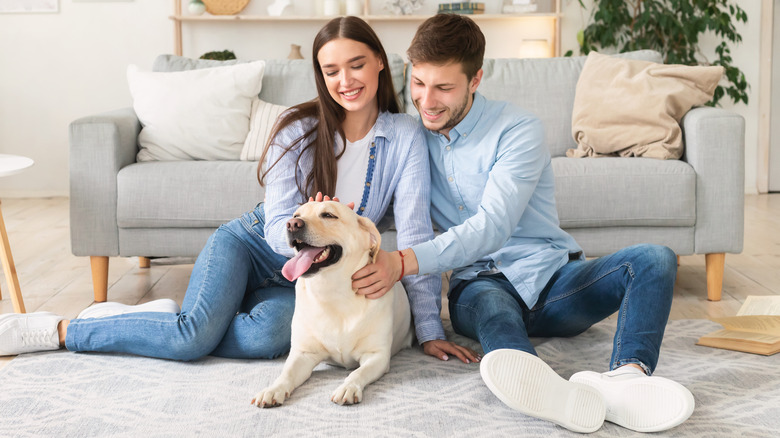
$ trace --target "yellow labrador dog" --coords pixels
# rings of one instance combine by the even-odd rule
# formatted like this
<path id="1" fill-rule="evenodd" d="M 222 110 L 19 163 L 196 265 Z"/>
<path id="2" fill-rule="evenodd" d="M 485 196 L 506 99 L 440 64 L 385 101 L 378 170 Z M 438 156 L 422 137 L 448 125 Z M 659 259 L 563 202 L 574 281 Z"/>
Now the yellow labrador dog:
<path id="1" fill-rule="evenodd" d="M 280 376 L 267 388 L 258 393 L 252 403 L 259 407 L 280 406 L 294 390 L 309 378 L 313 370 L 320 362 L 325 361 L 351 369 L 357 367 L 331 395 L 331 400 L 339 405 L 358 403 L 362 400 L 364 388 L 388 372 L 391 355 L 411 345 L 413 335 L 409 302 L 405 291 L 399 282 L 386 294 L 378 299 L 368 299 L 352 290 L 352 275 L 374 259 L 380 244 L 380 235 L 372 221 L 358 215 L 346 206 L 337 202 L 310 202 L 301 206 L 287 223 L 288 242 L 295 250 L 296 256 L 286 263 L 282 272 L 291 281 L 297 279 L 295 308 L 292 320 L 291 349 Z"/>

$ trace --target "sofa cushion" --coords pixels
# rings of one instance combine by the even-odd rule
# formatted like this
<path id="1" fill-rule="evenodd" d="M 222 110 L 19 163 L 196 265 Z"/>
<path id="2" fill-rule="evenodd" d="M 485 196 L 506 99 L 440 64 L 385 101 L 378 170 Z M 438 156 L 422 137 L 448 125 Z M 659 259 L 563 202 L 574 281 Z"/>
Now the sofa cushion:
<path id="1" fill-rule="evenodd" d="M 577 146 L 571 135 L 571 117 L 577 81 L 585 61 L 586 57 L 564 57 L 540 59 L 485 59 L 483 67 L 483 79 L 477 90 L 489 99 L 508 101 L 537 115 L 543 123 L 546 131 L 546 143 L 553 157 L 564 156 L 567 149 Z M 658 52 L 646 50 L 613 55 L 622 58 L 662 62 L 662 57 Z M 417 116 L 410 94 L 411 63 L 407 68 L 407 82 L 404 92 L 406 112 Z"/>
<path id="2" fill-rule="evenodd" d="M 577 149 L 567 150 L 568 157 L 590 157 L 606 155 L 617 155 L 625 157 L 638 156 L 661 159 L 679 159 L 683 153 L 683 143 L 680 120 L 692 107 L 702 105 L 709 101 L 724 72 L 723 66 L 697 66 L 662 64 L 643 61 L 619 59 L 597 53 L 592 51 L 588 56 L 577 84 L 572 117 L 572 134 L 578 145 Z"/>
<path id="3" fill-rule="evenodd" d="M 250 128 L 240 155 L 240 160 L 255 161 L 259 160 L 271 135 L 274 126 L 278 117 L 289 108 L 287 107 L 266 102 L 260 99 L 255 99 L 252 105 L 252 110 L 250 120 Z"/>
<path id="4" fill-rule="evenodd" d="M 613 157 L 583 160 L 574 158 L 558 157 L 552 160 L 555 177 L 555 190 L 556 204 L 562 228 L 641 226 L 694 226 L 696 219 L 696 175 L 694 170 L 687 162 L 676 160 L 659 160 L 647 158 L 619 158 Z"/>
<path id="5" fill-rule="evenodd" d="M 266 60 L 266 66 L 263 78 L 262 89 L 259 96 L 262 100 L 279 105 L 292 106 L 315 98 L 317 94 L 313 74 L 313 68 L 311 60 L 290 60 L 278 59 L 276 60 Z M 194 59 L 173 55 L 160 55 L 154 60 L 153 71 L 177 71 L 197 69 L 251 62 L 247 60 L 233 60 L 225 61 Z M 399 101 L 403 109 L 404 61 L 402 57 L 396 54 L 387 54 L 394 85 Z"/>
<path id="6" fill-rule="evenodd" d="M 264 197 L 264 192 L 257 180 L 257 163 L 244 161 L 182 161 L 178 162 L 157 162 L 135 163 L 121 169 L 117 176 L 117 223 L 120 228 L 181 227 L 185 228 L 216 227 L 255 207 Z"/>
<path id="7" fill-rule="evenodd" d="M 134 64 L 128 67 L 127 75 L 135 111 L 143 127 L 138 138 L 140 149 L 137 157 L 138 161 L 167 160 L 237 160 L 248 133 L 252 104 L 260 90 L 265 63 L 259 61 L 242 65 L 222 66 L 217 68 L 176 72 L 141 72 Z"/>

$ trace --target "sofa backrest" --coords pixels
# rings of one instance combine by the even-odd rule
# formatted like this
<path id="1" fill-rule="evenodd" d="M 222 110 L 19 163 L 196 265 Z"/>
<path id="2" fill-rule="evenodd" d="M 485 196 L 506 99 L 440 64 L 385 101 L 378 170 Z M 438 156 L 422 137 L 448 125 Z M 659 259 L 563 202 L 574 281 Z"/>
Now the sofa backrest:
<path id="1" fill-rule="evenodd" d="M 289 106 L 295 105 L 315 98 L 317 94 L 314 79 L 312 64 L 310 60 L 299 60 L 274 59 L 267 60 L 263 77 L 263 84 L 259 97 L 264 101 L 280 105 Z M 225 61 L 194 59 L 173 55 L 159 55 L 154 62 L 152 70 L 158 72 L 171 72 L 230 65 L 240 63 L 251 62 L 251 60 L 235 60 Z M 399 103 L 403 104 L 404 68 L 404 61 L 399 55 L 389 54 L 388 59 L 393 79 L 393 83 L 398 95 Z"/>
<path id="2" fill-rule="evenodd" d="M 577 81 L 585 61 L 586 56 L 537 59 L 485 59 L 483 65 L 484 75 L 478 90 L 489 99 L 509 101 L 537 115 L 545 125 L 547 145 L 553 157 L 564 156 L 567 149 L 577 147 L 571 133 L 571 119 Z M 265 101 L 280 105 L 291 106 L 314 98 L 317 94 L 310 60 L 266 60 L 263 84 L 259 97 Z M 398 55 L 389 53 L 388 58 L 395 88 L 399 97 L 399 101 L 406 112 L 416 116 L 417 112 L 411 100 L 409 84 L 411 75 L 411 64 L 404 66 L 404 60 Z M 153 71 L 164 72 L 206 68 L 246 62 L 251 60 L 221 61 L 194 59 L 172 55 L 159 55 L 154 62 Z M 650 49 L 614 55 L 619 57 L 656 62 L 662 62 L 661 54 Z"/>
<path id="3" fill-rule="evenodd" d="M 537 115 L 544 124 L 547 144 L 553 157 L 564 156 L 567 149 L 577 147 L 571 133 L 571 119 L 577 81 L 582 70 L 586 56 L 537 59 L 485 59 L 483 65 L 484 75 L 478 91 L 489 99 L 509 101 Z M 624 58 L 658 62 L 662 62 L 661 53 L 649 50 L 644 50 L 615 55 Z M 410 91 L 411 65 L 407 65 L 407 80 L 404 93 L 406 111 L 411 114 L 417 114 L 411 99 Z"/>

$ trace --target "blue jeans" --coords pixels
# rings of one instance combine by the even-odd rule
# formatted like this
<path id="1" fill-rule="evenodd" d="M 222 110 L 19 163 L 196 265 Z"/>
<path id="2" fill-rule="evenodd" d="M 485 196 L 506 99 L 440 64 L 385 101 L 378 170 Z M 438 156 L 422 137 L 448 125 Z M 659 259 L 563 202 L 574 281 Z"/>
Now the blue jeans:
<path id="1" fill-rule="evenodd" d="M 671 306 L 677 267 L 675 254 L 667 247 L 643 244 L 629 247 L 607 256 L 587 261 L 576 260 L 570 262 L 556 272 L 543 290 L 533 309 L 529 309 L 503 274 L 482 274 L 474 279 L 458 283 L 449 295 L 449 309 L 454 329 L 458 333 L 479 341 L 485 353 L 502 348 L 516 349 L 536 354 L 528 337 L 569 337 L 582 333 L 591 326 L 618 311 L 610 369 L 631 363 L 639 364 L 649 375 L 655 369 L 664 332 Z"/>
<path id="2" fill-rule="evenodd" d="M 229 358 L 274 358 L 289 351 L 291 323 L 295 299 L 294 285 L 281 275 L 281 268 L 288 259 L 271 251 L 264 237 L 264 212 L 261 206 L 219 227 L 209 239 L 198 257 L 193 269 L 180 314 L 152 312 L 135 313 L 102 318 L 72 320 L 67 330 L 66 349 L 73 351 L 122 352 L 151 357 L 179 360 L 193 360 L 209 354 Z"/>

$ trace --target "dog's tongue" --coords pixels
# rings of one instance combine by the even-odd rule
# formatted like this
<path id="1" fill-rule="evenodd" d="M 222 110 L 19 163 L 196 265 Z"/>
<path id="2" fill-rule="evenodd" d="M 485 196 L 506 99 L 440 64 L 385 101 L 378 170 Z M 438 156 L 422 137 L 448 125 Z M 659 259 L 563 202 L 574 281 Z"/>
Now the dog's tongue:
<path id="1" fill-rule="evenodd" d="M 307 247 L 298 252 L 293 258 L 286 262 L 282 269 L 282 273 L 287 280 L 293 281 L 305 273 L 313 263 L 314 260 L 325 248 Z"/>

